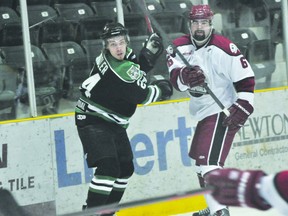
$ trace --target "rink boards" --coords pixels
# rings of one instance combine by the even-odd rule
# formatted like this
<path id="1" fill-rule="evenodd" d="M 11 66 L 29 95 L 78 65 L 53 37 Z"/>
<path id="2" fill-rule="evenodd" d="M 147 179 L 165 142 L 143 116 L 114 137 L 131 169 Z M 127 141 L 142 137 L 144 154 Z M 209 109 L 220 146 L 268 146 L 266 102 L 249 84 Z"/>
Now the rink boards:
<path id="1" fill-rule="evenodd" d="M 57 115 L 48 118 L 44 117 L 32 119 L 26 119 L 19 121 L 3 122 L 0 126 L 0 188 L 8 188 L 20 204 L 30 211 L 44 213 L 48 215 L 63 214 L 79 211 L 86 198 L 88 184 L 93 174 L 93 170 L 87 168 L 82 152 L 82 148 L 75 128 L 73 112 L 63 115 Z M 188 109 L 188 99 L 164 103 L 156 103 L 150 106 L 139 107 L 131 121 L 128 131 L 134 156 L 135 173 L 130 181 L 122 202 L 151 198 L 183 191 L 198 189 L 198 181 L 193 169 L 193 162 L 187 155 L 196 124 L 195 120 L 190 117 Z M 273 91 L 257 92 L 255 96 L 255 111 L 244 126 L 236 136 L 231 151 L 227 160 L 226 167 L 230 167 L 263 169 L 268 172 L 272 172 L 287 168 L 288 138 L 288 97 L 286 89 L 274 89 Z M 203 207 L 203 198 L 183 201 L 177 204 L 179 212 L 194 209 L 199 209 Z M 161 207 L 163 215 L 170 207 L 175 210 L 172 202 Z M 145 210 L 139 207 L 137 215 L 141 215 Z M 124 211 L 118 215 L 124 215 Z M 155 211 L 157 206 L 152 207 Z"/>

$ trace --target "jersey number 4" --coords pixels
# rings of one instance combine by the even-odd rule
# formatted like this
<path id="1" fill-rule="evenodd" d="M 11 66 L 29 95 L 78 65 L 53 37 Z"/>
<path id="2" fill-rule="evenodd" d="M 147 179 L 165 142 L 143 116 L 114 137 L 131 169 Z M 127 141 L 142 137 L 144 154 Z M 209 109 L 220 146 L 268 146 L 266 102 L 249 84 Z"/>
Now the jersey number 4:
<path id="1" fill-rule="evenodd" d="M 86 97 L 90 98 L 91 96 L 91 91 L 94 87 L 100 80 L 101 78 L 99 73 L 97 73 L 91 76 L 83 82 L 81 87 L 84 89 L 86 89 L 85 93 Z"/>

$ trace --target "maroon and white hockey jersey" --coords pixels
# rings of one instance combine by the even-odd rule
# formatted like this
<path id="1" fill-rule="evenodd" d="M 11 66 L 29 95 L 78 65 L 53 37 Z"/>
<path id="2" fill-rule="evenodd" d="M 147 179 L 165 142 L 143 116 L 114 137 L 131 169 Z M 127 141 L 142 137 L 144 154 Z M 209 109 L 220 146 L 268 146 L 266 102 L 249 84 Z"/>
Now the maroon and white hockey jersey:
<path id="1" fill-rule="evenodd" d="M 174 40 L 173 43 L 191 65 L 197 65 L 201 67 L 206 77 L 206 81 L 209 87 L 222 103 L 225 107 L 229 107 L 239 98 L 249 101 L 250 104 L 253 105 L 254 95 L 254 87 L 255 83 L 254 78 L 254 73 L 250 65 L 246 59 L 241 53 L 235 44 L 225 37 L 213 32 L 210 39 L 202 47 L 197 47 L 191 40 L 190 35 L 185 35 Z M 173 86 L 179 91 L 198 92 L 205 93 L 205 89 L 201 87 L 197 87 L 190 90 L 188 86 L 182 84 L 179 78 L 180 69 L 186 66 L 177 53 L 171 47 L 167 47 L 167 63 L 170 75 L 170 79 Z M 190 112 L 195 119 L 200 120 L 206 117 L 221 111 L 221 109 L 215 102 L 210 95 L 206 94 L 196 97 L 195 94 L 189 94 L 191 98 L 190 103 Z"/>

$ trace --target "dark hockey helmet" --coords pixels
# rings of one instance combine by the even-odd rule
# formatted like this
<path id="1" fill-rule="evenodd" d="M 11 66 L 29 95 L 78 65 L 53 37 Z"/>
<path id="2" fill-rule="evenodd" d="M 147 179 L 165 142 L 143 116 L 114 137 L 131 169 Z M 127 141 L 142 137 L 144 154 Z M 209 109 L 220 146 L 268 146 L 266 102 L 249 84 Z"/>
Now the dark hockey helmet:
<path id="1" fill-rule="evenodd" d="M 101 36 L 102 39 L 105 40 L 109 38 L 122 35 L 126 36 L 128 35 L 128 31 L 122 24 L 118 23 L 107 23 L 104 28 L 102 33 Z"/>
<path id="2" fill-rule="evenodd" d="M 209 5 L 205 5 L 202 4 L 198 5 L 192 6 L 191 10 L 189 14 L 189 19 L 192 20 L 199 19 L 203 19 L 212 20 L 214 14 Z"/>
<path id="3" fill-rule="evenodd" d="M 107 47 L 108 43 L 107 39 L 114 37 L 123 35 L 124 36 L 126 41 L 128 45 L 130 41 L 130 39 L 128 33 L 128 31 L 122 24 L 118 23 L 107 23 L 104 27 L 103 31 L 100 37 L 103 39 L 103 45 L 104 51 Z"/>

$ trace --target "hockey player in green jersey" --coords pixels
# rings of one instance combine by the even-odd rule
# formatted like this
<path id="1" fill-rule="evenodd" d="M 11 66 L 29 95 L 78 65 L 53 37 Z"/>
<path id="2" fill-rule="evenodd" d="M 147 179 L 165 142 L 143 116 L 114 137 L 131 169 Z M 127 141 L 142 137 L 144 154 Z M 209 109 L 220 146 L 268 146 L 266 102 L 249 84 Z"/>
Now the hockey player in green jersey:
<path id="1" fill-rule="evenodd" d="M 75 118 L 79 136 L 81 140 L 88 167 L 92 167 L 96 168 L 93 178 L 90 183 L 86 203 L 87 208 L 99 206 L 113 203 L 117 203 L 121 200 L 129 179 L 132 175 L 134 171 L 133 156 L 126 130 L 129 124 L 129 119 L 134 113 L 138 104 L 146 105 L 161 99 L 171 96 L 172 92 L 172 85 L 167 81 L 157 81 L 154 86 L 147 83 L 146 73 L 143 69 L 147 71 L 152 68 L 153 64 L 163 50 L 162 40 L 157 34 L 153 34 L 149 37 L 140 53 L 139 65 L 135 54 L 132 49 L 128 47 L 129 42 L 129 38 L 127 29 L 119 23 L 109 23 L 104 28 L 102 35 L 104 48 L 101 54 L 96 58 L 95 63 L 88 78 L 83 82 L 80 88 L 82 95 L 77 102 Z"/>

